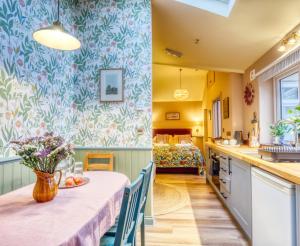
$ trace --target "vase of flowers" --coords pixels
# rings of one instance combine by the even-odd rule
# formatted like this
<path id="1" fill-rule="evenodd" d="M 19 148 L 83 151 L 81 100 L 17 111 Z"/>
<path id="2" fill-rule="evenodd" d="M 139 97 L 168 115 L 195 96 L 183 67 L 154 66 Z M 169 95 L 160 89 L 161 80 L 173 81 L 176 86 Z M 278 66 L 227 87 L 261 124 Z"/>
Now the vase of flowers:
<path id="1" fill-rule="evenodd" d="M 34 137 L 22 140 L 14 141 L 11 142 L 16 153 L 18 155 L 22 158 L 21 163 L 22 164 L 32 169 L 35 173 L 37 177 L 33 192 L 33 198 L 38 202 L 46 202 L 52 200 L 56 195 L 58 190 L 58 186 L 61 178 L 61 170 L 56 171 L 57 166 L 61 160 L 63 160 L 74 154 L 72 146 L 64 142 L 66 141 L 60 136 L 56 136 L 52 133 L 46 133 L 40 137 Z M 58 182 L 55 181 L 54 177 L 56 172 L 60 174 Z"/>

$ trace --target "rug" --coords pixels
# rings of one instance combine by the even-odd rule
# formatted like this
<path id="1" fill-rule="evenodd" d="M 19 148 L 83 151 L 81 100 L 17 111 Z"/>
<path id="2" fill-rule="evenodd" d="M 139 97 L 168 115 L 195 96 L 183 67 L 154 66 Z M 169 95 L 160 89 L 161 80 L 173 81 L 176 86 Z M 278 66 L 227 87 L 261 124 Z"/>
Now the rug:
<path id="1" fill-rule="evenodd" d="M 189 196 L 187 191 L 185 187 L 181 187 L 175 186 L 171 184 L 165 184 L 157 182 L 155 182 L 154 185 L 154 216 L 167 214 L 175 211 L 179 209 L 184 207 L 189 201 Z"/>

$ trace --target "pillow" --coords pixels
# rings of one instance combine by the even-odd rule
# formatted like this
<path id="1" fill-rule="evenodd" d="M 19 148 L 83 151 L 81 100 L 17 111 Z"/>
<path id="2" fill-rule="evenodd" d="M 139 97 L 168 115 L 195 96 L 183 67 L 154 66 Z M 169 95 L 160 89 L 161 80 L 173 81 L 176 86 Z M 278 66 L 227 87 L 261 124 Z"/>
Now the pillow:
<path id="1" fill-rule="evenodd" d="M 172 137 L 173 141 L 172 140 L 173 144 L 179 144 L 178 135 L 174 135 L 176 136 Z"/>
<path id="2" fill-rule="evenodd" d="M 164 143 L 168 144 L 169 142 L 170 135 L 166 134 L 158 134 L 154 137 L 156 137 L 156 143 Z"/>
<path id="3" fill-rule="evenodd" d="M 173 136 L 178 138 L 178 143 L 181 144 L 187 144 L 192 143 L 191 135 L 187 134 L 188 135 L 177 135 Z"/>

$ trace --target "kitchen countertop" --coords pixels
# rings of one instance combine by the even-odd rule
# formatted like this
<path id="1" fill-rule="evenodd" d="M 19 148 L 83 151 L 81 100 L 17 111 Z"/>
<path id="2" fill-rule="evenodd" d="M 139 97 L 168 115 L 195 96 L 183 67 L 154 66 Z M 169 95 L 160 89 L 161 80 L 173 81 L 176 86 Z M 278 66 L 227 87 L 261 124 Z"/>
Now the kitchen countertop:
<path id="1" fill-rule="evenodd" d="M 244 161 L 252 165 L 260 168 L 282 178 L 294 183 L 300 185 L 300 162 L 276 162 L 268 161 L 266 158 L 262 159 L 258 156 L 256 148 L 251 148 L 247 146 L 234 147 L 228 146 L 221 146 L 211 142 L 206 142 L 205 145 L 217 150 L 225 154 L 227 154 L 233 157 Z"/>

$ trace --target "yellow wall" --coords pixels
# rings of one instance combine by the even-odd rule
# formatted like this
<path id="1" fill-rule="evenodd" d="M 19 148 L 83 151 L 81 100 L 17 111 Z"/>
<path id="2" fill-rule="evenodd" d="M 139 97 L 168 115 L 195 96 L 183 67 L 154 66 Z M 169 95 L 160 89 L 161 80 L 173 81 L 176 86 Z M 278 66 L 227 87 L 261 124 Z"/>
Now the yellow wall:
<path id="1" fill-rule="evenodd" d="M 222 130 L 223 128 L 222 137 L 224 138 L 228 138 L 226 133 L 230 132 L 231 136 L 233 136 L 233 132 L 242 130 L 243 126 L 242 111 L 242 74 L 233 73 L 215 72 L 215 83 L 210 87 L 206 89 L 204 97 L 205 104 L 204 106 L 208 111 L 212 111 L 212 104 L 215 99 L 220 98 L 223 104 L 223 98 L 229 97 L 229 119 L 223 119 L 223 112 L 222 115 Z M 212 116 L 210 119 L 208 116 L 207 132 L 208 138 L 212 137 Z M 222 113 L 223 111 L 223 105 L 222 106 Z"/>
<path id="2" fill-rule="evenodd" d="M 154 102 L 153 105 L 153 128 L 191 128 L 196 126 L 196 122 L 200 122 L 203 126 L 203 117 L 202 102 L 196 102 L 185 101 L 181 102 Z M 165 112 L 180 112 L 180 120 L 165 120 Z"/>
<path id="3" fill-rule="evenodd" d="M 267 89 L 266 88 L 267 86 L 262 85 L 264 86 L 259 85 L 257 79 L 251 82 L 254 86 L 256 95 L 255 96 L 253 104 L 249 106 L 244 103 L 243 104 L 243 116 L 244 122 L 243 126 L 244 132 L 249 132 L 251 128 L 251 120 L 253 117 L 253 112 L 257 112 L 257 116 L 264 115 L 265 115 L 264 109 L 265 109 L 264 105 L 264 101 L 260 102 L 259 98 L 264 99 L 263 95 L 259 95 L 259 88 Z M 269 50 L 260 58 L 248 68 L 246 70 L 243 76 L 243 89 L 247 83 L 250 82 L 250 73 L 254 68 L 256 72 L 256 73 L 260 71 L 265 68 L 273 62 L 279 59 L 285 55 L 286 53 L 282 53 L 277 50 L 280 43 L 277 43 L 276 45 Z M 291 33 L 298 30 L 300 27 L 300 25 L 298 25 L 289 33 Z M 274 118 L 270 117 L 267 119 L 270 121 Z M 259 106 L 261 103 L 261 111 Z M 291 47 L 287 49 L 291 49 L 293 47 Z M 270 93 L 274 93 L 271 91 L 270 89 Z M 265 126 L 260 126 L 263 127 L 267 127 Z M 270 110 L 269 108 L 266 110 Z"/>

